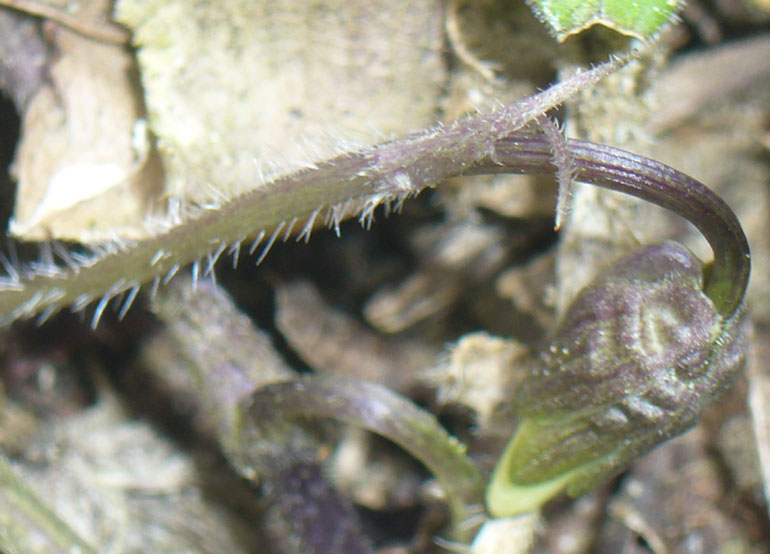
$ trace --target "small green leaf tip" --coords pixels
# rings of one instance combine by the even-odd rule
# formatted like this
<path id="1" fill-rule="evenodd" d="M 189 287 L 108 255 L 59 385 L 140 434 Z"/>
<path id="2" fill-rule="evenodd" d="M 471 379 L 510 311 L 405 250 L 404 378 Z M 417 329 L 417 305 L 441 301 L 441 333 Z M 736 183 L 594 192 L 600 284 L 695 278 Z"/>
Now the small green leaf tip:
<path id="1" fill-rule="evenodd" d="M 745 361 L 747 342 L 743 309 L 726 318 L 720 315 L 710 298 L 703 291 L 701 264 L 689 250 L 673 241 L 645 247 L 617 261 L 576 297 L 551 343 L 535 358 L 533 371 L 515 393 L 512 405 L 522 421 L 495 469 L 487 493 L 487 507 L 494 517 L 507 517 L 535 509 L 565 489 L 570 496 L 580 495 L 621 470 L 626 464 L 666 440 L 693 427 L 707 404 L 731 383 Z"/>
<path id="2" fill-rule="evenodd" d="M 621 0 L 527 0 L 529 5 L 539 19 L 548 26 L 559 41 L 563 41 L 568 37 L 596 24 L 602 24 L 621 33 L 644 40 L 656 34 L 668 21 L 672 20 L 681 4 L 680 0 L 641 0 L 637 1 Z"/>

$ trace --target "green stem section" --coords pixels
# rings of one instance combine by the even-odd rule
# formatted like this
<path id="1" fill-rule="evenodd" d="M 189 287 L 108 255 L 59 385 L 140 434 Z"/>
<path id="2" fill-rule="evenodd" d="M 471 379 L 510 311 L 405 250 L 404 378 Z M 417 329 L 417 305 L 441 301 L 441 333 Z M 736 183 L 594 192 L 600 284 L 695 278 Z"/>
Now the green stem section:
<path id="1" fill-rule="evenodd" d="M 446 432 L 433 415 L 417 407 L 409 400 L 377 384 L 354 380 L 323 376 L 313 376 L 302 380 L 269 385 L 257 391 L 250 399 L 249 415 L 252 423 L 263 428 L 292 418 L 327 417 L 367 429 L 391 440 L 424 464 L 436 477 L 446 494 L 452 518 L 455 540 L 467 540 L 471 530 L 469 523 L 473 517 L 483 512 L 483 498 L 485 483 L 477 468 L 466 456 L 464 447 Z"/>

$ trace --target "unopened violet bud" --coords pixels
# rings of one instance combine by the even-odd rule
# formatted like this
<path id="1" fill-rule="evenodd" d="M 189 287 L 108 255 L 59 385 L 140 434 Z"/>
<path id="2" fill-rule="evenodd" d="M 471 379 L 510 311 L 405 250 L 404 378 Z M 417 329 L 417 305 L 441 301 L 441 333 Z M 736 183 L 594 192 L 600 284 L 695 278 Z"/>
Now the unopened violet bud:
<path id="1" fill-rule="evenodd" d="M 632 460 L 695 425 L 704 407 L 731 383 L 745 361 L 747 342 L 742 308 L 727 318 L 721 314 L 703 290 L 703 266 L 688 249 L 672 241 L 645 247 L 617 261 L 577 295 L 549 346 L 534 358 L 534 367 L 513 398 L 514 412 L 522 419 L 494 472 L 487 494 L 488 509 L 495 517 L 506 517 L 534 509 L 563 490 L 573 497 L 583 493 L 624 468 Z"/>

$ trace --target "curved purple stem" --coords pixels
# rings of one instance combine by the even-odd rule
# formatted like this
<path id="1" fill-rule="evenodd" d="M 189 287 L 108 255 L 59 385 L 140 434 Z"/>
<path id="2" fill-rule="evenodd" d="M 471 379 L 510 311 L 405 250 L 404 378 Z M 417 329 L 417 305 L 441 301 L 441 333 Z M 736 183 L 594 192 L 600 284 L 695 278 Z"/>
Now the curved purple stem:
<path id="1" fill-rule="evenodd" d="M 393 392 L 381 385 L 354 379 L 314 375 L 298 380 L 272 384 L 259 389 L 250 397 L 248 411 L 250 422 L 260 429 L 269 429 L 271 425 L 296 418 L 325 417 L 365 428 L 391 440 L 424 464 L 435 476 L 444 490 L 451 513 L 454 538 L 458 540 L 469 540 L 473 529 L 469 522 L 482 511 L 485 483 L 477 467 L 469 460 L 461 443 L 448 434 L 433 415 L 415 405 L 412 401 Z"/>
<path id="2" fill-rule="evenodd" d="M 704 291 L 712 300 L 723 317 L 731 317 L 739 308 L 745 295 L 750 273 L 750 257 L 747 239 L 734 212 L 720 197 L 700 182 L 679 171 L 659 162 L 608 146 L 577 140 L 568 140 L 569 152 L 573 161 L 577 180 L 635 196 L 670 210 L 691 222 L 705 237 L 713 250 L 714 258 L 713 266 Z M 550 144 L 545 136 L 539 133 L 523 131 L 514 133 L 495 143 L 495 159 L 486 158 L 464 174 L 511 173 L 548 173 L 554 171 Z"/>

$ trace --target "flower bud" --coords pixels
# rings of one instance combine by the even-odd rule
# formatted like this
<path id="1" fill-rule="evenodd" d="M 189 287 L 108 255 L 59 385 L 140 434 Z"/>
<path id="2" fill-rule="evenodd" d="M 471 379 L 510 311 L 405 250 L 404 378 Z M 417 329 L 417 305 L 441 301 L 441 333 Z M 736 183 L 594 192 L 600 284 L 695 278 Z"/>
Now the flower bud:
<path id="1" fill-rule="evenodd" d="M 514 412 L 523 419 L 495 469 L 487 494 L 488 509 L 495 517 L 506 517 L 536 508 L 564 489 L 572 496 L 582 494 L 662 442 L 693 427 L 705 406 L 732 382 L 745 361 L 747 342 L 742 310 L 724 319 L 703 291 L 702 265 L 689 250 L 673 241 L 645 247 L 617 261 L 577 296 L 548 347 L 535 357 L 533 370 L 514 394 Z"/>

